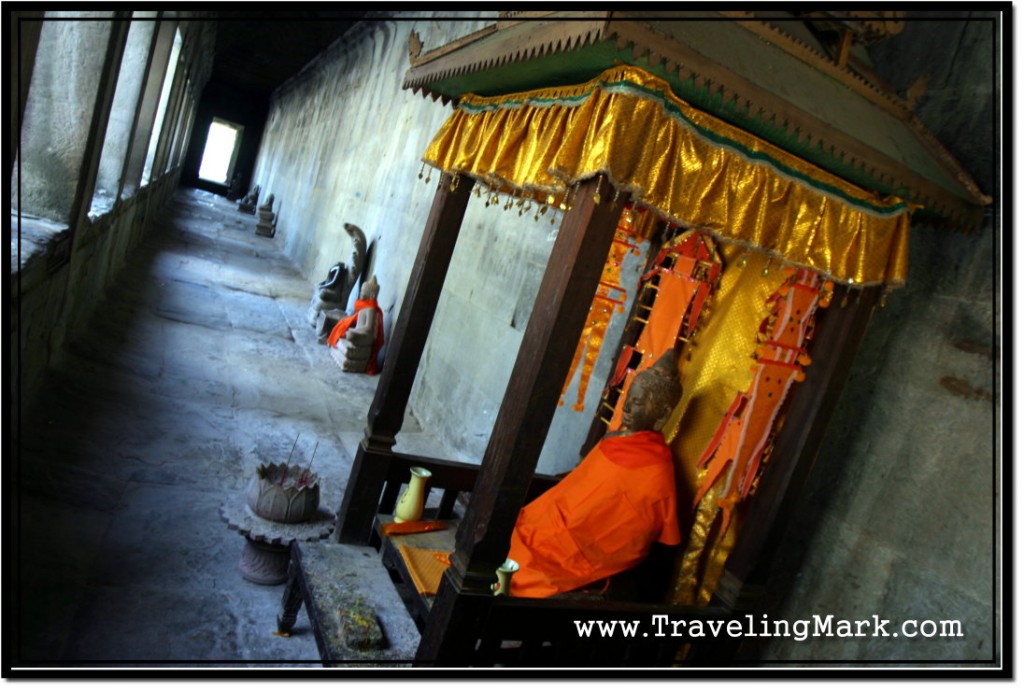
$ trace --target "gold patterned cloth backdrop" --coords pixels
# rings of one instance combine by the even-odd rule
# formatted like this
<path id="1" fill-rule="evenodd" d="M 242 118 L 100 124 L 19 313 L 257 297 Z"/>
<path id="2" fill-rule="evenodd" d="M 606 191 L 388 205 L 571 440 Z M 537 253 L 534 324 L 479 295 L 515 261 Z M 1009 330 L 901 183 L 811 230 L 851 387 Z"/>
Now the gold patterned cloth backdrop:
<path id="1" fill-rule="evenodd" d="M 451 174 L 466 174 L 502 193 L 551 205 L 559 198 L 568 205 L 579 182 L 601 175 L 619 192 L 629 194 L 632 201 L 677 226 L 700 228 L 720 240 L 759 248 L 791 264 L 808 267 L 835 280 L 859 285 L 904 284 L 909 253 L 910 204 L 900 198 L 867 191 L 729 123 L 712 116 L 679 99 L 664 80 L 635 66 L 619 65 L 584 83 L 495 96 L 465 95 L 424 153 L 422 162 Z"/>
<path id="2" fill-rule="evenodd" d="M 810 270 L 774 266 L 764 254 L 745 257 L 742 248 L 729 248 L 726 258 L 736 261 L 732 271 L 726 271 L 716 313 L 688 365 L 699 363 L 696 376 L 674 446 L 682 462 L 684 491 L 690 492 L 693 511 L 688 543 L 681 556 L 677 577 L 670 599 L 675 604 L 707 604 L 715 589 L 742 522 L 746 499 L 754 490 L 764 464 L 768 461 L 781 407 L 793 383 L 804 380 L 803 369 L 811 363 L 805 347 L 813 327 L 813 316 L 818 306 L 828 306 L 832 285 Z"/>

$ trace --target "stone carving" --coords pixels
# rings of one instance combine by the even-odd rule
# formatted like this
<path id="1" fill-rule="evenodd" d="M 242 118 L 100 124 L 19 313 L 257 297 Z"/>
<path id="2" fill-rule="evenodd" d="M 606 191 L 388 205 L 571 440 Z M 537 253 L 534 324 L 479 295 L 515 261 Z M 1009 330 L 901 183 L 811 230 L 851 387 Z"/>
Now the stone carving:
<path id="1" fill-rule="evenodd" d="M 347 302 L 348 292 L 346 288 L 348 270 L 345 262 L 339 262 L 331 267 L 325 280 L 317 285 L 314 289 L 307 315 L 307 319 L 311 325 L 317 328 L 318 337 L 324 342 L 330 330 L 344 314 L 343 310 Z"/>
<path id="2" fill-rule="evenodd" d="M 379 293 L 379 285 L 374 276 L 362 286 L 360 298 L 356 303 L 356 312 L 337 323 L 328 337 L 331 355 L 344 372 L 363 372 L 376 375 L 380 370 L 377 360 L 378 353 L 383 345 L 383 316 L 376 299 Z"/>
<path id="3" fill-rule="evenodd" d="M 626 435 L 644 431 L 661 431 L 682 395 L 682 390 L 674 351 L 668 350 L 649 368 L 638 373 L 628 391 L 622 414 L 622 427 L 612 435 Z"/>
<path id="4" fill-rule="evenodd" d="M 320 488 L 318 475 L 300 466 L 280 463 L 278 464 L 261 464 L 246 489 L 246 497 L 249 507 L 257 516 L 272 521 L 284 523 L 297 523 L 312 520 L 320 506 Z"/>
<path id="5" fill-rule="evenodd" d="M 235 201 L 240 200 L 243 196 L 242 177 L 240 173 L 236 173 L 233 177 L 228 190 L 226 197 L 229 201 Z"/>
<path id="6" fill-rule="evenodd" d="M 319 312 L 314 325 L 317 336 L 317 340 L 319 344 L 327 344 L 329 335 L 339 322 L 347 317 L 346 313 L 340 309 L 327 309 Z"/>
<path id="7" fill-rule="evenodd" d="M 222 504 L 220 508 L 221 519 L 233 530 L 238 532 L 246 539 L 239 561 L 239 568 L 244 579 L 250 582 L 267 585 L 279 585 L 287 580 L 290 546 L 293 541 L 315 542 L 327 538 L 334 530 L 335 515 L 322 507 L 307 521 L 296 523 L 282 523 L 268 520 L 257 515 L 250 509 L 246 500 L 240 497 Z"/>
<path id="8" fill-rule="evenodd" d="M 248 195 L 244 196 L 238 203 L 238 210 L 245 213 L 251 214 L 255 214 L 259 196 L 261 191 L 258 184 L 253 187 L 253 188 Z"/>
<path id="9" fill-rule="evenodd" d="M 307 314 L 307 318 L 311 326 L 317 327 L 319 338 L 325 339 L 330 330 L 343 314 L 324 315 L 329 312 L 345 310 L 350 294 L 364 271 L 367 245 L 365 235 L 361 229 L 353 224 L 345 223 L 344 228 L 353 241 L 353 250 L 350 265 L 340 261 L 330 269 L 327 279 L 316 287 Z"/>
<path id="10" fill-rule="evenodd" d="M 345 223 L 344 228 L 352 240 L 353 246 L 347 281 L 347 285 L 346 302 L 347 302 L 347 295 L 352 290 L 364 272 L 367 250 L 367 244 L 365 235 L 359 227 L 349 223 Z"/>
<path id="11" fill-rule="evenodd" d="M 246 539 L 239 565 L 243 578 L 255 583 L 270 585 L 284 583 L 287 579 L 291 543 L 295 541 L 317 541 L 327 537 L 333 530 L 334 514 L 320 507 L 320 488 L 318 475 L 310 470 L 318 445 L 314 447 L 313 454 L 306 466 L 289 465 L 299 439 L 297 434 L 287 460 L 282 463 L 260 464 L 247 487 L 245 495 L 222 504 L 220 513 L 223 520 Z"/>
<path id="12" fill-rule="evenodd" d="M 275 199 L 274 195 L 270 194 L 267 199 L 266 203 L 262 205 L 258 208 L 258 219 L 255 234 L 265 237 L 273 237 L 276 230 L 276 224 L 275 215 L 272 210 Z"/>

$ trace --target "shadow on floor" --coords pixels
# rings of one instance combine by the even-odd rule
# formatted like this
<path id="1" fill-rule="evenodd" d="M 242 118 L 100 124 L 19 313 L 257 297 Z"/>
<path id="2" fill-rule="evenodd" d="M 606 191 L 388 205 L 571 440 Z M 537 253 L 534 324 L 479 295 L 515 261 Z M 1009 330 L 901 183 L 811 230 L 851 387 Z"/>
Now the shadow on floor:
<path id="1" fill-rule="evenodd" d="M 258 464 L 286 460 L 307 464 L 323 478 L 322 507 L 337 512 L 378 377 L 341 373 L 304 318 L 313 286 L 279 250 L 274 240 L 254 235 L 255 220 L 221 197 L 195 190 L 179 190 L 91 319 L 88 330 L 71 343 L 48 379 L 44 394 L 23 416 L 16 472 L 15 523 L 17 572 L 15 665 L 188 663 L 226 665 L 319 665 L 319 657 L 303 611 L 291 639 L 273 636 L 283 586 L 262 586 L 241 579 L 237 566 L 244 539 L 219 517 L 220 505 L 241 493 Z M 434 444 L 415 429 L 408 429 L 411 443 Z M 386 574 L 368 548 L 366 555 L 390 589 Z M 415 651 L 415 639 L 400 642 Z"/>

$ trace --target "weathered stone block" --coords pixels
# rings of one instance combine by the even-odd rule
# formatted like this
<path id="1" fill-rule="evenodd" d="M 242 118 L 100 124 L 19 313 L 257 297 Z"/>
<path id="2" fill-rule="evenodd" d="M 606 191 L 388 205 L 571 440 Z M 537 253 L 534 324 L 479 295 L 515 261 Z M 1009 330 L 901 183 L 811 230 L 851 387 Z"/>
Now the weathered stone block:
<path id="1" fill-rule="evenodd" d="M 343 604 L 338 606 L 339 632 L 343 643 L 351 649 L 361 651 L 387 648 L 387 642 L 378 620 L 374 609 L 360 600 L 350 604 Z"/>

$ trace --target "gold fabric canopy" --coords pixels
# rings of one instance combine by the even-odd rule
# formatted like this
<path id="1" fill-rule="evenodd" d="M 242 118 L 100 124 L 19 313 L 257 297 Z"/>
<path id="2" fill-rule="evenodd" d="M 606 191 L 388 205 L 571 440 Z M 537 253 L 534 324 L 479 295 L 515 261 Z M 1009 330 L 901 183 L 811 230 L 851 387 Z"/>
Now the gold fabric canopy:
<path id="1" fill-rule="evenodd" d="M 729 124 L 692 107 L 675 96 L 664 81 L 634 66 L 617 66 L 585 84 L 490 97 L 464 96 L 455 112 L 439 130 L 422 160 L 448 173 L 463 173 L 508 192 L 541 196 L 553 194 L 570 200 L 574 183 L 602 174 L 616 187 L 672 224 L 708 230 L 720 240 L 758 249 L 786 263 L 807 267 L 847 285 L 902 284 L 907 274 L 910 205 L 903 200 L 866 191 Z"/>

